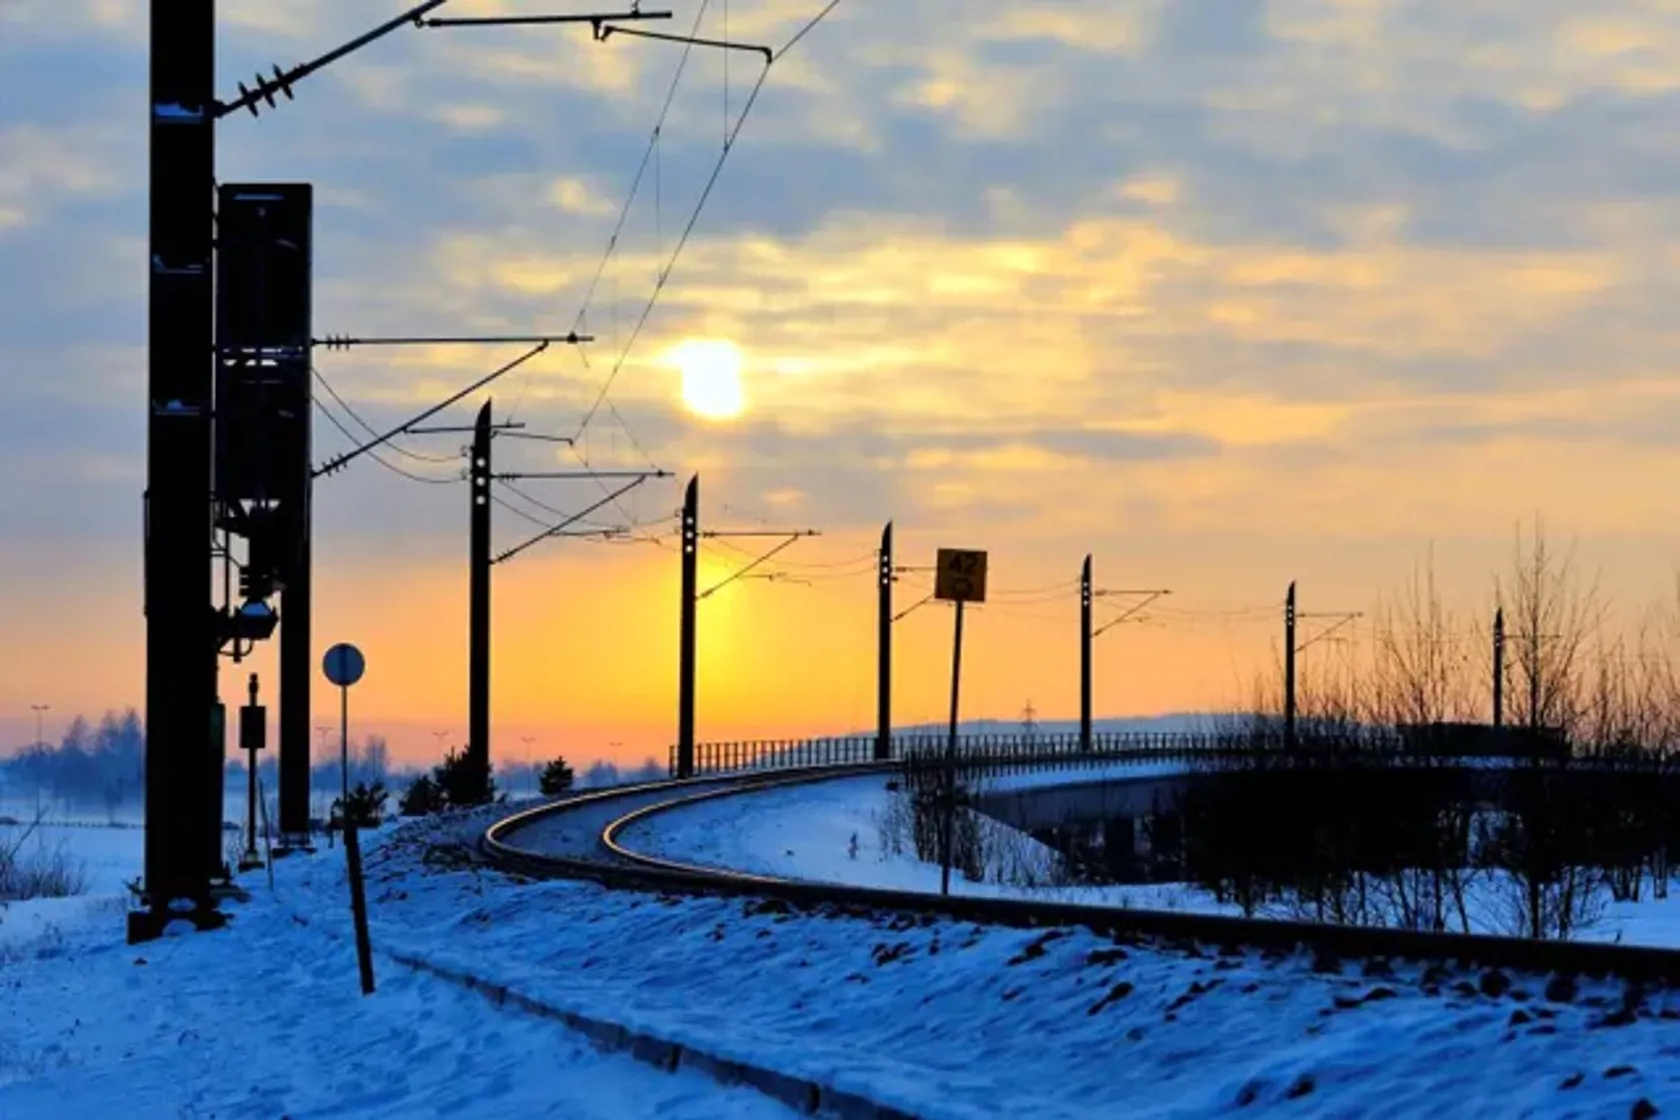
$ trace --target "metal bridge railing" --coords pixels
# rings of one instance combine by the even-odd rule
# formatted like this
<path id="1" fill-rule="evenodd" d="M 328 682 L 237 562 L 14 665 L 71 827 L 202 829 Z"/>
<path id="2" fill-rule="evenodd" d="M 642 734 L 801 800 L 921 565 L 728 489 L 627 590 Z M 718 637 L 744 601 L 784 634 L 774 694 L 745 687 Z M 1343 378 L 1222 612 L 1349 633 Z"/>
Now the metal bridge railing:
<path id="1" fill-rule="evenodd" d="M 1092 735 L 1088 751 L 1078 733 L 1024 734 L 959 734 L 957 750 L 966 765 L 1084 764 L 1124 759 L 1178 761 L 1231 751 L 1234 739 L 1226 732 L 1105 732 Z M 876 760 L 876 736 L 869 735 L 818 738 L 751 740 L 696 743 L 694 750 L 695 776 L 866 763 Z M 935 732 L 918 732 L 891 736 L 889 761 L 942 758 L 949 744 L 946 735 Z M 677 773 L 677 747 L 670 748 L 669 772 Z"/>

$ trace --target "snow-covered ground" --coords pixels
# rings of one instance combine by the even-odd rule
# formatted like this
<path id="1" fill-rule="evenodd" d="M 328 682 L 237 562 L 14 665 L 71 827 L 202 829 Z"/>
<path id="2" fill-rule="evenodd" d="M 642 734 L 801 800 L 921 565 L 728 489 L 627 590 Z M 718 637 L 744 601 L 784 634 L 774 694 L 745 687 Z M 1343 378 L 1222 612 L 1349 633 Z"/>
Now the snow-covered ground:
<path id="1" fill-rule="evenodd" d="M 939 891 L 940 866 L 917 859 L 912 847 L 891 842 L 894 799 L 883 776 L 867 776 L 794 786 L 704 801 L 642 819 L 619 833 L 619 840 L 631 850 L 694 864 L 790 878 L 896 890 Z M 952 878 L 953 894 L 1048 899 L 1063 902 L 1240 915 L 1240 908 L 1188 884 L 1066 887 L 968 881 L 959 875 Z M 1680 889 L 1678 885 L 1668 899 L 1607 904 L 1604 913 L 1577 934 L 1578 939 L 1680 947 Z M 987 789 L 1019 789 L 1127 778 L 1144 779 L 1178 772 L 1170 763 L 1022 773 L 987 780 Z M 979 818 L 994 848 L 1006 848 L 1011 865 L 1026 868 L 1044 883 L 1057 856 L 1048 847 L 989 818 Z M 1496 884 L 1484 880 L 1472 912 L 1494 913 Z M 1478 932 L 1501 932 L 1490 916 Z"/>
<path id="2" fill-rule="evenodd" d="M 411 829 L 369 860 L 374 944 L 470 971 L 560 1006 L 804 1077 L 927 1117 L 1203 1116 L 1248 1105 L 1310 1116 L 1626 1115 L 1641 1098 L 1669 1111 L 1680 1106 L 1680 1063 L 1673 1061 L 1680 997 L 1657 995 L 1623 1023 L 1620 985 L 1586 985 L 1573 1002 L 1546 999 L 1544 978 L 1513 976 L 1515 994 L 1493 999 L 1478 993 L 1483 977 L 1403 969 L 1393 978 L 1316 974 L 1305 960 L 1268 962 L 1255 955 L 1218 959 L 1107 941 L 1084 931 L 1016 931 L 898 917 L 824 918 L 742 900 L 688 899 L 618 893 L 579 883 L 519 884 L 495 873 L 427 867 L 420 837 Z M 279 901 L 346 935 L 342 860 L 323 854 L 284 870 Z M 336 947 L 311 942 L 327 986 L 350 984 L 348 938 Z M 478 1030 L 513 1032 L 517 1021 L 479 1013 Z M 715 1101 L 713 1115 L 735 1115 L 732 1102 Z"/>
<path id="3" fill-rule="evenodd" d="M 1011 792 L 1053 787 L 1101 783 L 1122 780 L 1137 780 L 1171 776 L 1189 772 L 1190 767 L 1179 761 L 1153 762 L 1108 762 L 1092 765 L 1053 767 L 1037 767 L 1019 772 L 985 776 L 980 783 L 986 792 Z"/>
<path id="4" fill-rule="evenodd" d="M 715 798 L 645 818 L 620 831 L 617 840 L 631 850 L 693 864 L 792 878 L 895 890 L 940 891 L 941 870 L 937 864 L 922 862 L 901 842 L 895 851 L 890 823 L 894 799 L 884 777 L 874 775 L 780 788 L 736 797 Z M 1024 887 L 995 882 L 972 882 L 953 876 L 952 893 L 992 897 L 1030 897 L 1096 904 L 1213 911 L 1219 904 L 1177 884 L 1117 887 Z M 1048 847 L 989 818 L 980 818 L 981 828 L 1011 847 L 1011 859 L 1044 875 L 1056 857 Z M 1238 912 L 1231 906 L 1219 912 Z"/>
<path id="5" fill-rule="evenodd" d="M 39 859 L 61 853 L 67 862 L 82 873 L 88 893 L 117 894 L 125 890 L 125 884 L 141 875 L 143 863 L 143 831 L 137 827 L 42 825 L 37 827 L 0 825 L 0 845 L 20 844 L 19 855 L 26 859 Z"/>
<path id="6" fill-rule="evenodd" d="M 441 855 L 464 829 L 411 824 L 370 843 L 367 881 L 380 991 L 365 1000 L 357 991 L 341 848 L 281 861 L 272 893 L 259 873 L 228 930 L 124 946 L 121 904 L 94 898 L 10 908 L 0 921 L 38 907 L 57 912 L 0 948 L 0 1117 L 374 1115 L 779 1116 L 766 1097 L 593 1052 L 569 1031 L 399 968 L 384 953 L 405 953 L 485 978 L 547 1003 L 832 1086 L 924 1117 L 1194 1117 L 1244 1109 L 1304 1116 L 1627 1116 L 1641 1099 L 1668 1113 L 1680 1108 L 1680 993 L 1637 997 L 1626 1015 L 1621 985 L 1592 983 L 1548 995 L 1546 979 L 1400 967 L 1393 976 L 1315 973 L 1307 960 L 1212 956 L 1109 941 L 1082 930 L 1020 931 L 887 915 L 824 917 L 748 900 L 662 897 L 569 882 L 526 883 Z"/>
<path id="7" fill-rule="evenodd" d="M 124 898 L 108 894 L 0 905 L 0 1115 L 10 1120 L 108 1116 L 161 1117 L 397 1116 L 786 1117 L 787 1110 L 752 1090 L 722 1087 L 695 1072 L 660 1073 L 623 1055 L 599 1053 L 574 1032 L 547 1020 L 499 1013 L 477 995 L 381 961 L 376 995 L 360 996 L 353 951 L 321 923 L 300 924 L 295 918 L 346 909 L 343 889 L 319 891 L 317 885 L 338 881 L 342 851 L 282 865 L 278 894 L 260 884 L 251 902 L 234 906 L 234 926 L 211 934 L 186 934 L 135 947 L 124 945 Z M 137 860 L 139 831 L 107 830 L 133 839 Z"/>

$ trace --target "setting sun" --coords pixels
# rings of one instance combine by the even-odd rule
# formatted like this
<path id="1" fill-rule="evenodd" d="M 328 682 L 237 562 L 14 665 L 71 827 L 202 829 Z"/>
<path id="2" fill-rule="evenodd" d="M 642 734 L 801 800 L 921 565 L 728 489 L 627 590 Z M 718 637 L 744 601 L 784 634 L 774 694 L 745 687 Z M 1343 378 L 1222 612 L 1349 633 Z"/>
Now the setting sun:
<path id="1" fill-rule="evenodd" d="M 742 357 L 740 349 L 732 342 L 725 340 L 688 340 L 679 345 L 671 352 L 670 361 L 680 372 L 682 401 L 691 412 L 706 418 L 723 419 L 735 417 L 743 411 L 745 404 L 741 379 Z"/>

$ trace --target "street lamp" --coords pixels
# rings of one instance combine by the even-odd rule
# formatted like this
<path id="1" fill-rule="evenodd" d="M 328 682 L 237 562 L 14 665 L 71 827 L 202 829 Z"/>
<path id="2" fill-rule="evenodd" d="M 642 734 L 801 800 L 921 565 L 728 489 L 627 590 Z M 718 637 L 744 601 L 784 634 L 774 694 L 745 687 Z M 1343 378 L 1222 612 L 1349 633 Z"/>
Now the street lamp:
<path id="1" fill-rule="evenodd" d="M 43 728 L 43 714 L 52 707 L 47 704 L 31 704 L 30 707 L 35 714 L 37 727 L 36 744 L 36 749 L 41 750 L 45 748 Z M 36 817 L 37 823 L 42 819 L 41 798 L 41 785 L 38 777 L 35 784 Z"/>

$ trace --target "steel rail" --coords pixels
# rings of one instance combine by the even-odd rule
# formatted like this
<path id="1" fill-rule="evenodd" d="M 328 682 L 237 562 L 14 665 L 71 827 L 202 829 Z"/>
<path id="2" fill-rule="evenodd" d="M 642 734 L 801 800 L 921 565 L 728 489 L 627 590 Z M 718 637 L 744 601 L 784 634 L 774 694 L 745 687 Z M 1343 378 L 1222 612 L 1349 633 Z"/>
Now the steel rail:
<path id="1" fill-rule="evenodd" d="M 1223 952 L 1250 949 L 1279 954 L 1310 953 L 1321 963 L 1358 959 L 1428 961 L 1545 974 L 1608 977 L 1680 988 L 1680 950 L 1613 943 L 1544 940 L 1204 914 L 965 895 L 950 896 L 773 877 L 683 863 L 632 851 L 617 836 L 628 825 L 697 802 L 817 781 L 892 772 L 901 764 L 889 762 L 780 772 L 772 776 L 742 774 L 649 783 L 600 791 L 522 811 L 489 826 L 480 848 L 492 864 L 536 878 L 576 878 L 596 881 L 610 888 L 773 899 L 825 913 L 891 911 L 1020 928 L 1075 926 L 1118 939 L 1153 940 L 1172 945 L 1213 945 Z M 606 859 L 551 855 L 520 848 L 510 837 L 537 820 L 590 804 L 665 790 L 679 795 L 634 809 L 608 822 L 597 839 Z"/>

